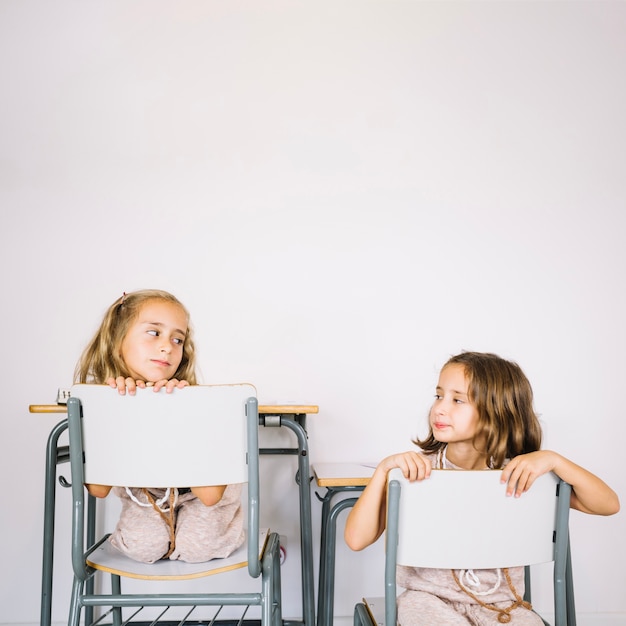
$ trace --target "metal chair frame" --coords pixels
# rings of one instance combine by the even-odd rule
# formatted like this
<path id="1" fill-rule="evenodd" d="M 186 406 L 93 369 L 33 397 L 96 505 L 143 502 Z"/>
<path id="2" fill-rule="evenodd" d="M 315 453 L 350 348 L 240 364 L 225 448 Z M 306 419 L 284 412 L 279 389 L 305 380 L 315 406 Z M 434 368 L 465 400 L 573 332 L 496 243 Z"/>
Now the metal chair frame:
<path id="1" fill-rule="evenodd" d="M 380 626 L 397 623 L 397 591 L 396 580 L 399 551 L 404 551 L 406 542 L 401 533 L 401 519 L 409 511 L 413 512 L 411 533 L 418 537 L 424 535 L 424 529 L 420 529 L 420 522 L 425 516 L 419 515 L 420 507 L 419 499 L 421 483 L 411 483 L 401 475 L 400 470 L 391 470 L 388 480 L 387 507 L 387 525 L 385 537 L 385 557 L 384 598 L 365 599 L 354 607 L 354 626 Z M 542 542 L 552 542 L 552 548 L 544 548 L 553 552 L 547 559 L 509 564 L 513 566 L 525 566 L 526 589 L 524 599 L 530 602 L 530 564 L 549 560 L 554 562 L 553 580 L 554 592 L 555 626 L 576 626 L 568 521 L 571 486 L 552 474 L 538 479 L 555 484 L 553 505 L 544 511 L 553 534 Z M 476 536 L 476 526 L 472 525 L 471 531 L 464 535 L 464 525 L 458 521 L 467 519 L 466 515 L 481 516 L 460 508 L 454 514 L 455 500 L 454 493 L 447 491 L 446 504 L 451 506 L 445 517 L 456 521 L 454 531 L 460 541 L 468 545 L 473 541 L 480 543 Z M 484 480 L 489 472 L 455 472 L 451 470 L 434 470 L 435 475 L 445 473 L 451 478 L 455 475 L 463 480 L 470 479 L 472 484 L 464 483 L 462 489 L 476 490 L 490 487 L 476 484 Z M 471 563 L 459 563 L 446 557 L 441 565 L 426 565 L 454 569 L 477 567 Z M 410 546 L 412 563 L 402 559 L 402 564 L 420 567 L 424 565 L 416 551 L 416 547 Z M 507 499 L 521 511 L 532 490 L 519 499 Z M 508 540 L 509 545 L 525 533 L 512 533 Z M 504 563 L 495 563 L 484 567 L 504 567 Z M 502 485 L 499 498 L 505 499 Z M 444 515 L 437 518 L 443 526 Z M 403 506 L 408 507 L 405 512 L 400 511 Z M 451 485 L 437 485 L 444 488 Z M 542 619 L 547 626 L 548 622 Z"/>
<path id="2" fill-rule="evenodd" d="M 93 499 L 85 490 L 85 454 L 89 458 L 89 451 L 84 449 L 83 414 L 85 408 L 81 400 L 81 387 L 102 387 L 85 385 L 73 390 L 68 402 L 69 457 L 71 472 L 73 509 L 72 530 L 72 561 L 74 576 L 68 623 L 72 626 L 78 626 L 82 612 L 88 620 L 92 618 L 95 607 L 110 607 L 109 613 L 114 626 L 139 623 L 131 617 L 125 621 L 121 609 L 136 606 L 136 617 L 144 607 L 164 607 L 163 619 L 168 621 L 167 612 L 170 607 L 190 607 L 187 617 L 175 623 L 200 623 L 187 621 L 196 607 L 215 606 L 218 615 L 223 606 L 243 606 L 245 615 L 248 606 L 260 606 L 262 626 L 282 626 L 279 535 L 270 531 L 264 548 L 259 543 L 260 530 L 258 417 L 258 404 L 255 396 L 242 397 L 240 419 L 245 420 L 245 451 L 247 458 L 247 570 L 251 578 L 260 578 L 260 592 L 212 593 L 207 583 L 207 593 L 121 593 L 121 575 L 111 573 L 111 593 L 95 593 L 93 581 L 98 570 L 87 563 L 94 550 L 106 540 L 106 536 L 92 543 L 93 530 L 90 526 L 89 504 Z M 221 421 L 221 429 L 228 428 L 228 420 L 237 419 L 237 415 L 223 415 Z M 218 566 L 220 559 L 207 562 L 207 575 Z M 167 434 L 170 445 L 177 445 L 172 439 L 177 433 L 170 430 Z M 194 434 L 180 433 L 180 443 Z M 246 384 L 244 391 L 254 393 L 254 388 Z M 157 619 L 152 624 L 171 623 Z M 102 616 L 93 623 L 103 624 Z M 186 566 L 177 560 L 177 568 Z M 213 390 L 232 386 L 215 386 Z M 197 564 L 193 564 L 193 570 L 197 573 Z M 197 578 L 199 574 L 195 573 L 189 577 Z M 184 570 L 179 577 L 185 579 Z M 181 396 L 187 390 L 180 390 Z M 150 389 L 143 392 L 153 393 Z"/>

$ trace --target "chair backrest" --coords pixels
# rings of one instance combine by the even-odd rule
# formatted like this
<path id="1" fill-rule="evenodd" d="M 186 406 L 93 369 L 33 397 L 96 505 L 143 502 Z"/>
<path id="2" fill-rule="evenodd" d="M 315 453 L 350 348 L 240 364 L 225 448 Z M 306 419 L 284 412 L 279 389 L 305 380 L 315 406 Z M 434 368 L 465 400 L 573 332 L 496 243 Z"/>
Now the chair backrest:
<path id="1" fill-rule="evenodd" d="M 480 569 L 517 566 L 552 561 L 554 556 L 553 534 L 555 529 L 558 478 L 552 473 L 542 476 L 522 498 L 506 497 L 506 486 L 500 482 L 501 471 L 470 471 L 434 470 L 427 481 L 409 483 L 398 470 L 391 473 L 390 479 L 400 482 L 398 564 L 430 568 L 461 569 L 467 568 Z"/>
<path id="2" fill-rule="evenodd" d="M 192 386 L 166 393 L 164 389 L 156 393 L 150 388 L 138 389 L 135 395 L 121 395 L 106 385 L 74 385 L 70 396 L 80 399 L 83 414 L 82 425 L 84 456 L 84 478 L 86 483 L 139 487 L 184 487 L 248 482 L 247 449 L 246 400 L 256 395 L 253 385 Z"/>
<path id="3" fill-rule="evenodd" d="M 258 534 L 259 530 L 258 411 L 255 388 L 248 384 L 205 386 L 190 386 L 167 393 L 163 389 L 156 393 L 152 388 L 138 389 L 135 395 L 122 395 L 105 385 L 80 384 L 72 387 L 68 407 L 68 415 L 74 506 L 74 544 L 82 545 L 84 530 L 84 483 L 134 487 L 185 487 L 248 483 L 248 568 L 252 576 L 259 576 Z M 76 557 L 75 567 L 82 567 L 81 555 Z"/>
<path id="4" fill-rule="evenodd" d="M 396 565 L 449 569 L 483 569 L 520 566 L 553 561 L 558 557 L 564 562 L 558 566 L 564 568 L 568 545 L 568 519 L 570 486 L 551 473 L 539 477 L 528 491 L 519 498 L 506 496 L 506 486 L 500 482 L 501 470 L 471 471 L 433 470 L 429 479 L 410 483 L 399 470 L 391 470 L 388 479 L 388 498 L 385 587 L 387 623 L 395 623 Z M 558 573 L 564 580 L 564 570 Z"/>

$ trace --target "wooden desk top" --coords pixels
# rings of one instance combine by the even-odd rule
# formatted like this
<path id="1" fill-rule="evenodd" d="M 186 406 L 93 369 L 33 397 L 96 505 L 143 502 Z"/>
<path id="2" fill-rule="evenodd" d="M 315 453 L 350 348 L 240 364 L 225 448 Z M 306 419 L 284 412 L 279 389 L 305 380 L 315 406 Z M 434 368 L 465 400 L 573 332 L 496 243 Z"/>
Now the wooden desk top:
<path id="1" fill-rule="evenodd" d="M 317 414 L 320 408 L 316 405 L 259 405 L 258 409 L 260 415 L 282 415 Z M 53 404 L 49 405 L 39 404 L 33 404 L 29 406 L 29 412 L 34 413 L 53 413 L 57 414 L 62 413 L 67 413 L 67 409 L 66 405 L 60 404 Z"/>
<path id="2" fill-rule="evenodd" d="M 258 407 L 259 414 L 268 415 L 278 415 L 301 414 L 317 414 L 320 408 L 316 405 L 260 405 Z"/>
<path id="3" fill-rule="evenodd" d="M 355 463 L 315 463 L 313 468 L 318 486 L 323 487 L 338 487 L 367 486 L 375 470 L 376 464 L 372 463 L 361 464 Z"/>

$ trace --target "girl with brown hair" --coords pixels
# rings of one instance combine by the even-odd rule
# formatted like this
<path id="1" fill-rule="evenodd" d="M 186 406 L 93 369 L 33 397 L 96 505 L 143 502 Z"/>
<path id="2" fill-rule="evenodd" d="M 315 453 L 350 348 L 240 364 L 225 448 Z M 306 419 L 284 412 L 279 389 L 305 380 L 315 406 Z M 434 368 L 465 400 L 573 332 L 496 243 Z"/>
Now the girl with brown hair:
<path id="1" fill-rule="evenodd" d="M 400 468 L 409 480 L 426 480 L 433 468 L 463 470 L 502 469 L 501 480 L 507 484 L 506 496 L 519 497 L 530 488 L 537 477 L 551 471 L 572 486 L 570 507 L 590 514 L 611 515 L 619 510 L 619 501 L 615 492 L 599 478 L 556 452 L 541 449 L 541 428 L 533 406 L 533 396 L 530 383 L 518 365 L 490 353 L 464 352 L 449 359 L 441 370 L 433 404 L 429 413 L 429 433 L 425 439 L 413 441 L 420 449 L 389 456 L 379 463 L 370 482 L 351 511 L 346 522 L 345 540 L 352 549 L 360 550 L 373 543 L 381 536 L 385 528 L 387 473 L 394 468 Z M 398 566 L 397 584 L 406 590 L 398 597 L 398 621 L 401 626 L 468 625 L 484 626 L 510 622 L 522 626 L 540 625 L 544 623 L 522 600 L 524 593 L 524 568 L 454 571 Z M 425 511 L 424 515 L 437 515 L 432 511 Z M 444 550 L 446 538 L 441 538 Z"/>

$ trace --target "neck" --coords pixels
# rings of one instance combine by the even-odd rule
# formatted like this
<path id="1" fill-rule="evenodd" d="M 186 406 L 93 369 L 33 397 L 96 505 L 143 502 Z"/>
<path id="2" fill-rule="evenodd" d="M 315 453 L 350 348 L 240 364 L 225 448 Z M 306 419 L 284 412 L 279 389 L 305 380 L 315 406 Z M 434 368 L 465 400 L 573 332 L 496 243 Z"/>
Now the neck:
<path id="1" fill-rule="evenodd" d="M 472 445 L 458 444 L 450 443 L 446 449 L 446 457 L 454 465 L 466 470 L 481 470 L 489 467 L 487 457 L 476 450 Z"/>

